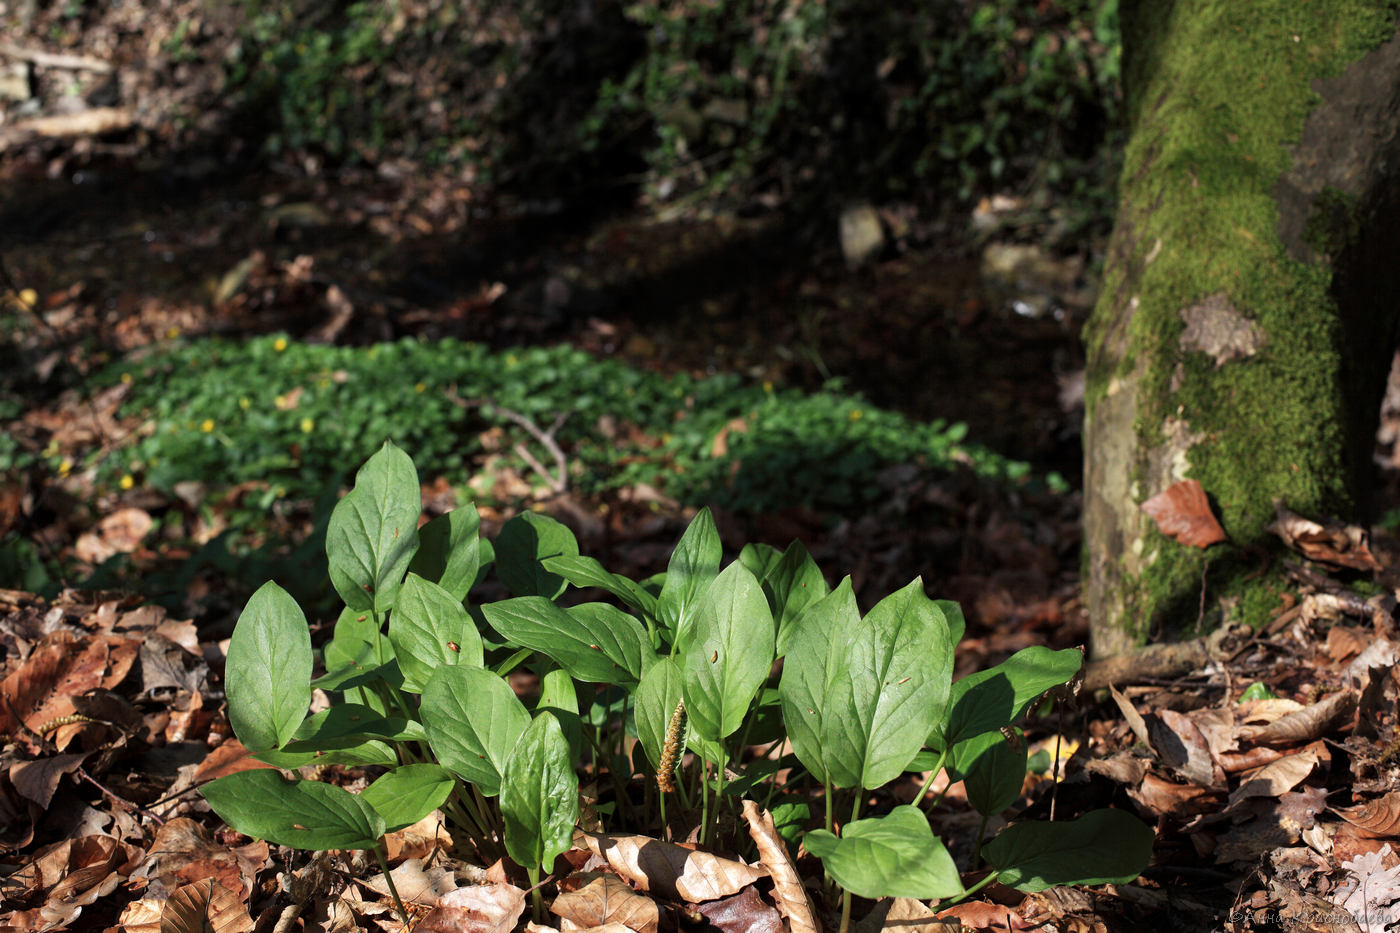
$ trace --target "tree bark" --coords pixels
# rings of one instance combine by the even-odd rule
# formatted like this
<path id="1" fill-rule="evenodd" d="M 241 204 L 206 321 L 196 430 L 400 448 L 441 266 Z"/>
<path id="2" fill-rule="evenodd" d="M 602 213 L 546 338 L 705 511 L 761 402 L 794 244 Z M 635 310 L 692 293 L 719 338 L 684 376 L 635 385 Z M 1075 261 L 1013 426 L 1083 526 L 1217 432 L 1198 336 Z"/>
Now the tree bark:
<path id="1" fill-rule="evenodd" d="M 1391 4 L 1356 0 L 1314 5 L 1285 0 L 1125 0 L 1121 8 L 1129 136 L 1102 295 L 1085 332 L 1088 349 L 1085 493 L 1085 590 L 1095 656 L 1113 655 L 1160 633 L 1236 619 L 1257 624 L 1279 607 L 1283 584 L 1271 558 L 1278 546 L 1268 530 L 1275 498 L 1309 517 L 1362 518 L 1368 506 L 1375 430 L 1385 379 L 1400 330 L 1400 40 Z M 1179 479 L 1200 479 L 1230 540 L 1202 552 L 1163 535 L 1139 505 Z"/>

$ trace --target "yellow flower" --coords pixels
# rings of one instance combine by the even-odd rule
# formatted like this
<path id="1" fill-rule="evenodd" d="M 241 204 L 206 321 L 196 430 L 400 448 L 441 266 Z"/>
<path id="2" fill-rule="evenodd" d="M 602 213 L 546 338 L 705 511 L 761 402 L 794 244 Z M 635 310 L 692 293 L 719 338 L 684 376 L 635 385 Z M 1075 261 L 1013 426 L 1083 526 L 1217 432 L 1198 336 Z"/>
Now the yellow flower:
<path id="1" fill-rule="evenodd" d="M 177 326 L 172 326 L 167 329 L 166 334 L 167 339 L 175 339 L 179 337 L 181 333 L 181 329 Z"/>
<path id="2" fill-rule="evenodd" d="M 124 490 L 129 490 L 133 488 L 135 484 L 135 480 L 133 476 L 128 473 L 120 478 L 120 487 Z"/>
<path id="3" fill-rule="evenodd" d="M 239 400 L 239 405 L 240 409 L 244 410 L 248 410 L 251 405 L 251 401 L 246 397 L 241 397 Z"/>
<path id="4" fill-rule="evenodd" d="M 514 366 L 518 363 L 517 357 L 513 354 L 508 353 L 505 357 L 505 361 L 507 366 Z"/>
<path id="5" fill-rule="evenodd" d="M 771 394 L 774 390 L 773 384 L 771 380 L 765 380 L 762 385 L 763 391 L 766 393 Z"/>
<path id="6" fill-rule="evenodd" d="M 315 427 L 315 421 L 311 418 L 307 417 L 302 419 L 300 423 L 300 428 L 302 432 L 308 434 L 312 432 Z"/>
<path id="7" fill-rule="evenodd" d="M 420 382 L 415 385 L 415 392 L 422 394 L 426 389 L 426 384 Z"/>
<path id="8" fill-rule="evenodd" d="M 863 416 L 863 412 L 859 409 L 854 409 L 849 414 L 850 421 L 854 422 L 860 420 Z"/>
<path id="9" fill-rule="evenodd" d="M 60 478 L 66 478 L 71 472 L 73 465 L 72 459 L 68 457 L 64 457 L 60 462 L 58 466 L 58 474 Z"/>
<path id="10" fill-rule="evenodd" d="M 27 308 L 34 308 L 38 302 L 38 296 L 36 291 L 31 288 L 25 288 L 20 291 L 18 295 L 19 301 Z"/>
<path id="11" fill-rule="evenodd" d="M 125 372 L 121 374 L 120 380 L 124 384 L 131 384 L 133 380 L 131 373 Z"/>
<path id="12" fill-rule="evenodd" d="M 273 347 L 276 352 L 282 352 L 286 350 L 288 343 L 286 339 L 281 336 L 274 341 Z"/>

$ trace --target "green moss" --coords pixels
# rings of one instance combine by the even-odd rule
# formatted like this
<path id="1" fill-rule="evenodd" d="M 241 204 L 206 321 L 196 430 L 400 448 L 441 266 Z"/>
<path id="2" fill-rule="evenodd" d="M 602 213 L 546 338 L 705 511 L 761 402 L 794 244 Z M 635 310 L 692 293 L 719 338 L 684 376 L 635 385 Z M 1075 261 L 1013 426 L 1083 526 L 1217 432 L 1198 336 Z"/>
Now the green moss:
<path id="1" fill-rule="evenodd" d="M 1339 73 L 1394 32 L 1394 5 L 1345 0 L 1323 6 L 1268 0 L 1248 5 L 1211 2 L 1139 3 L 1125 10 L 1124 35 L 1145 54 L 1124 54 L 1132 133 L 1125 159 L 1118 245 L 1133 255 L 1111 264 L 1100 306 L 1085 335 L 1092 351 L 1121 326 L 1124 282 L 1138 302 L 1116 372 L 1099 372 L 1087 391 L 1091 404 L 1101 398 L 1111 378 L 1147 373 L 1136 392 L 1140 450 L 1160 449 L 1167 418 L 1181 419 L 1200 440 L 1189 453 L 1189 476 L 1199 479 L 1215 501 L 1232 549 L 1262 544 L 1277 496 L 1299 511 L 1325 515 L 1349 506 L 1338 379 L 1344 364 L 1329 267 L 1290 260 L 1278 236 L 1277 182 L 1290 165 L 1287 147 L 1299 139 L 1306 116 L 1318 103 L 1311 83 Z M 1144 556 L 1156 555 L 1133 589 L 1130 605 L 1156 626 L 1163 612 L 1182 612 L 1192 593 L 1198 598 L 1205 555 L 1150 531 L 1143 542 Z M 1266 342 L 1251 358 L 1219 364 L 1204 353 L 1181 350 L 1182 309 L 1219 294 L 1263 332 Z M 1239 581 L 1259 567 L 1211 553 L 1212 596 L 1238 591 L 1240 614 L 1254 622 L 1278 605 L 1275 586 L 1245 586 Z M 1320 199 L 1312 223 L 1320 242 L 1333 245 L 1355 234 L 1356 206 L 1332 194 Z M 1147 458 L 1138 458 L 1137 478 L 1144 498 L 1151 495 Z"/>

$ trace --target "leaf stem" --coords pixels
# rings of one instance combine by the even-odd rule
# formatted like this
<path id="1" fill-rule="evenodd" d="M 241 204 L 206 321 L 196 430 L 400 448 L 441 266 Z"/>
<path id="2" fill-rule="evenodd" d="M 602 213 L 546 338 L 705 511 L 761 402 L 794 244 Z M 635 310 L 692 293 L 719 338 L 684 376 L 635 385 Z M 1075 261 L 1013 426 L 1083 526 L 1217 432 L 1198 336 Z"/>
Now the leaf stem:
<path id="1" fill-rule="evenodd" d="M 842 909 L 840 925 L 840 933 L 848 933 L 850 924 L 851 907 L 852 897 L 850 890 L 842 889 Z"/>
<path id="2" fill-rule="evenodd" d="M 913 806 L 918 806 L 932 784 L 943 767 L 948 755 L 948 750 L 945 746 L 928 778 L 925 782 L 912 802 Z M 942 791 L 929 809 L 935 809 L 942 798 Z"/>
<path id="3" fill-rule="evenodd" d="M 384 874 L 387 886 L 397 909 L 406 927 L 411 925 L 411 920 L 396 888 L 384 851 L 383 837 L 375 845 L 373 852 Z"/>
<path id="4" fill-rule="evenodd" d="M 540 870 L 539 866 L 529 866 L 526 871 L 531 886 L 532 914 L 535 923 L 543 923 L 545 918 L 543 899 L 540 889 L 539 874 Z"/>
<path id="5" fill-rule="evenodd" d="M 962 893 L 943 901 L 939 901 L 939 910 L 961 902 L 969 897 L 998 878 L 1000 873 L 997 871 L 992 871 L 971 887 L 965 889 Z"/>

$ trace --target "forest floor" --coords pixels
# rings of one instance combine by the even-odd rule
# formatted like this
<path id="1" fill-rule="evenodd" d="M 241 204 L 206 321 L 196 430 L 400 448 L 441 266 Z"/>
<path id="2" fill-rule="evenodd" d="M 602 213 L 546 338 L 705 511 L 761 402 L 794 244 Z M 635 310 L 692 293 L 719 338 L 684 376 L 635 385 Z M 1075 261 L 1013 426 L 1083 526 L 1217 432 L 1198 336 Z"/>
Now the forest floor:
<path id="1" fill-rule="evenodd" d="M 727 548 L 802 539 L 829 577 L 851 572 L 864 606 L 921 575 L 933 595 L 961 602 L 970 622 L 957 656 L 958 675 L 990 666 L 1029 646 L 1072 647 L 1088 641 L 1079 592 L 1077 330 L 1092 300 L 1082 257 L 1037 256 L 1029 283 L 990 259 L 1023 234 L 1014 198 L 982 205 L 983 235 L 887 207 L 884 250 L 854 270 L 843 261 L 834 234 L 776 209 L 740 214 L 573 213 L 564 206 L 488 200 L 456 178 L 381 168 L 309 173 L 294 165 L 144 159 L 139 130 L 99 136 L 6 138 L 0 157 L 11 408 L 5 430 L 21 451 L 44 458 L 2 477 L 0 539 L 33 542 L 65 586 L 55 594 L 0 591 L 0 827 L 0 923 L 13 930 L 200 929 L 189 917 L 209 917 L 213 929 L 399 929 L 381 877 L 354 858 L 316 858 L 244 838 L 223 826 L 193 789 L 254 763 L 229 732 L 221 672 L 241 581 L 203 579 L 182 606 L 157 608 L 140 592 L 89 592 L 78 587 L 102 560 L 121 554 L 131 581 L 189 554 L 148 532 L 151 521 L 194 520 L 198 508 L 154 489 L 99 490 L 82 470 L 63 476 L 46 464 L 120 449 L 131 429 L 116 397 L 94 397 L 84 382 L 101 365 L 203 337 L 285 333 L 295 340 L 358 346 L 405 337 L 475 340 L 497 347 L 563 343 L 660 373 L 740 372 L 750 380 L 817 391 L 832 379 L 914 419 L 966 422 L 970 440 L 1069 480 L 1069 490 L 990 482 L 969 471 L 894 470 L 873 477 L 878 505 L 845 513 L 803 509 L 717 515 Z M 1378 528 L 1374 566 L 1336 568 L 1304 533 L 1296 574 L 1300 592 L 1264 631 L 1202 641 L 1194 663 L 1086 689 L 1077 708 L 1030 721 L 1026 736 L 1056 764 L 1028 775 L 1019 801 L 984 829 L 1111 805 L 1130 809 L 1157 830 L 1153 863 L 1137 883 L 1029 894 L 993 886 L 943 916 L 978 929 L 1138 929 L 1148 922 L 1195 930 L 1383 929 L 1400 918 L 1400 794 L 1396 794 L 1395 544 Z M 589 554 L 636 578 L 663 570 L 672 544 L 696 509 L 651 487 L 593 496 L 526 498 L 482 513 L 489 533 L 515 511 L 538 508 L 575 527 Z M 389 840 L 396 879 L 427 913 L 451 889 L 503 892 L 520 878 L 447 845 L 444 826 L 416 827 Z M 732 931 L 780 928 L 770 885 L 745 883 L 729 913 L 662 900 L 661 928 Z M 942 930 L 927 902 L 857 903 L 858 930 Z M 932 816 L 935 829 L 965 864 L 983 827 L 955 786 Z M 418 929 L 513 929 L 508 911 L 458 897 Z M 927 775 L 909 775 L 871 797 L 875 808 L 911 797 Z M 423 476 L 425 505 L 440 512 L 459 499 L 437 476 Z M 559 871 L 551 897 L 583 886 L 582 858 Z M 557 909 L 581 930 L 623 918 L 567 909 Z M 287 540 L 309 533 L 305 507 L 287 511 Z M 321 778 L 354 787 L 364 774 L 333 766 Z M 819 893 L 819 863 L 804 856 L 797 868 Z M 835 930 L 834 906 L 819 900 L 818 919 Z"/>

